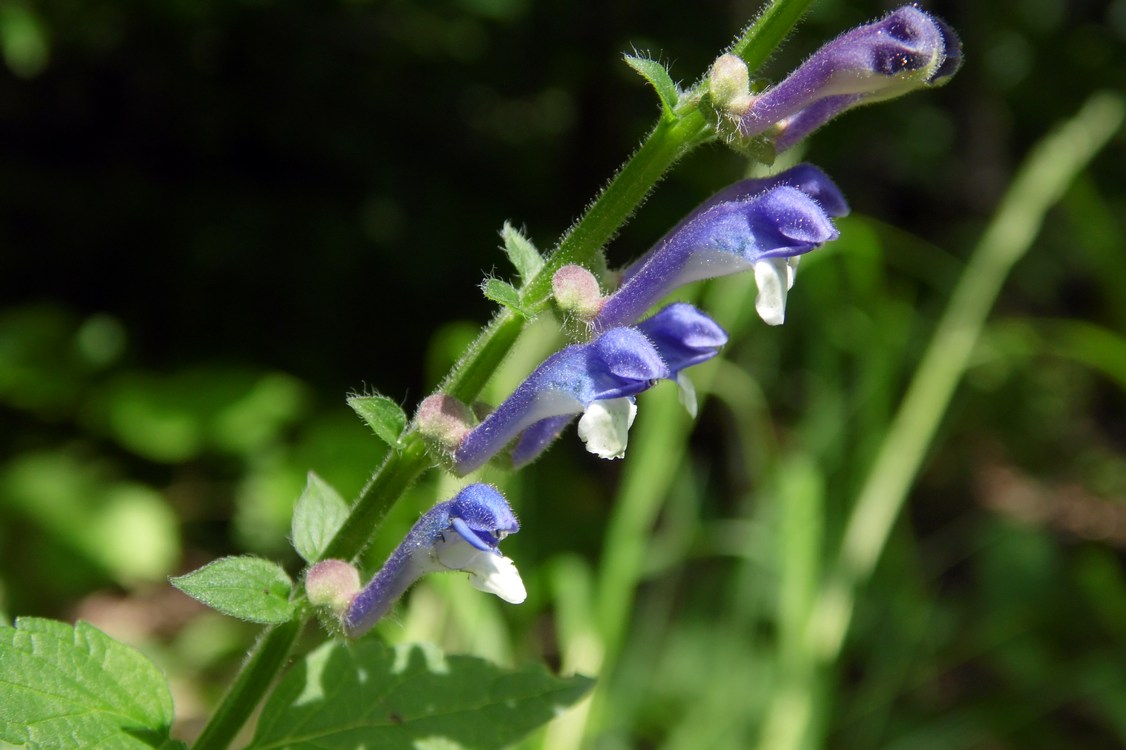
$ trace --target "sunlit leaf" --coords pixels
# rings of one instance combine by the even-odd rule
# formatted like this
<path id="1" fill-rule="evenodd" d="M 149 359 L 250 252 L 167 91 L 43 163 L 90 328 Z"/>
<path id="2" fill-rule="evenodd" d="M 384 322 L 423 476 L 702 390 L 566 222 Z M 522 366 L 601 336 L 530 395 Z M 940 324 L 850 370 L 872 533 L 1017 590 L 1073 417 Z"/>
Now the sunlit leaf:
<path id="1" fill-rule="evenodd" d="M 542 257 L 531 241 L 509 223 L 505 222 L 502 228 L 501 235 L 504 242 L 504 249 L 509 259 L 518 272 L 522 281 L 526 283 L 545 265 Z"/>
<path id="2" fill-rule="evenodd" d="M 275 563 L 253 556 L 224 557 L 186 575 L 171 579 L 172 585 L 206 605 L 232 617 L 264 624 L 276 624 L 291 619 L 294 607 L 289 597 L 292 590 L 292 583 L 285 571 Z"/>
<path id="3" fill-rule="evenodd" d="M 308 655 L 282 680 L 262 712 L 252 749 L 314 747 L 322 749 L 445 747 L 478 750 L 503 748 L 548 721 L 591 689 L 592 680 L 579 676 L 563 678 L 550 675 L 541 665 L 529 666 L 512 672 L 475 657 L 443 655 L 433 646 L 407 645 L 391 650 L 372 637 L 355 643 L 329 642 Z"/>
<path id="4" fill-rule="evenodd" d="M 306 487 L 295 506 L 292 525 L 292 536 L 294 547 L 306 562 L 316 562 L 349 513 L 349 506 L 336 490 L 310 470 Z"/>
<path id="5" fill-rule="evenodd" d="M 137 651 L 114 640 L 87 623 L 79 622 L 74 628 L 64 623 L 34 618 L 20 618 L 13 627 L 0 627 L 0 744 L 42 748 L 101 747 L 125 750 L 176 746 L 167 739 L 173 716 L 172 698 L 163 675 L 151 661 Z"/>
<path id="6" fill-rule="evenodd" d="M 396 446 L 407 422 L 406 415 L 396 402 L 382 396 L 375 395 L 371 396 L 352 396 L 347 399 L 347 403 L 368 425 L 378 437 L 392 447 Z"/>

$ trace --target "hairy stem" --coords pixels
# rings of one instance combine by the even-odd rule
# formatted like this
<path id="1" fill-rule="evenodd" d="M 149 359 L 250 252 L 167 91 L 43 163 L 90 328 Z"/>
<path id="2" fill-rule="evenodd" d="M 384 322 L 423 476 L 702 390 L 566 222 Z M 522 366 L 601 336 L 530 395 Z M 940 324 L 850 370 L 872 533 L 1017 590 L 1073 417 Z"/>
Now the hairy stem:
<path id="1" fill-rule="evenodd" d="M 743 59 L 752 73 L 757 70 L 781 43 L 801 18 L 813 4 L 815 0 L 793 0 L 773 2 L 766 6 L 755 20 L 732 46 L 731 53 Z"/>
<path id="2" fill-rule="evenodd" d="M 269 628 L 262 633 L 221 702 L 193 746 L 194 750 L 219 750 L 228 747 L 255 707 L 283 668 L 298 637 L 304 628 L 306 617 L 300 614 L 297 619 Z"/>

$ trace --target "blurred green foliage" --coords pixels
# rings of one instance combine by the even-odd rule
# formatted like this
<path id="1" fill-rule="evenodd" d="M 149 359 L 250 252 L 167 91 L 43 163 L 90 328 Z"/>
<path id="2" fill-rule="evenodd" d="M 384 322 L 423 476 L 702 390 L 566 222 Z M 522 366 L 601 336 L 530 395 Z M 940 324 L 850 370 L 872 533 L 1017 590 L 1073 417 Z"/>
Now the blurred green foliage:
<path id="1" fill-rule="evenodd" d="M 312 3 L 232 2 L 43 2 L 0 2 L 0 437 L 0 616 L 84 617 L 150 652 L 172 677 L 181 737 L 192 734 L 241 657 L 254 630 L 187 605 L 163 581 L 227 553 L 259 552 L 300 570 L 286 539 L 290 514 L 310 468 L 352 497 L 386 449 L 344 403 L 345 394 L 378 390 L 410 410 L 434 385 L 491 310 L 477 285 L 491 271 L 508 274 L 497 233 L 508 219 L 546 249 L 633 147 L 658 112 L 651 92 L 618 58 L 635 49 L 672 62 L 673 78 L 693 80 L 757 8 L 745 1 L 653 5 L 473 0 Z M 524 528 L 505 547 L 525 572 L 530 600 L 518 609 L 481 596 L 452 576 L 422 583 L 378 632 L 392 643 L 423 639 L 511 664 L 539 658 L 565 670 L 598 671 L 598 694 L 531 742 L 553 748 L 588 747 L 744 748 L 782 746 L 798 724 L 840 748 L 1117 747 L 1126 744 L 1126 252 L 1126 149 L 1121 135 L 1069 191 L 1009 281 L 873 580 L 863 589 L 843 656 L 830 674 L 811 673 L 794 631 L 833 558 L 846 516 L 970 250 L 1029 146 L 1097 89 L 1126 90 L 1126 2 L 930 3 L 962 35 L 968 63 L 947 88 L 849 114 L 814 136 L 805 155 L 831 173 L 854 204 L 838 242 L 804 261 L 783 329 L 766 329 L 755 321 L 747 278 L 709 284 L 705 304 L 737 337 L 700 379 L 710 399 L 692 426 L 664 388 L 645 395 L 626 463 L 596 463 L 569 438 L 521 475 L 488 474 L 516 504 Z M 716 147 L 682 163 L 608 250 L 612 266 L 636 256 L 703 196 L 741 174 L 739 158 Z M 763 72 L 778 77 L 828 37 L 886 10 L 883 4 L 824 0 Z M 367 555 L 377 565 L 426 505 L 454 494 L 452 479 L 429 475 L 389 515 Z M 545 328 L 517 349 L 489 393 L 499 398 L 558 341 Z"/>

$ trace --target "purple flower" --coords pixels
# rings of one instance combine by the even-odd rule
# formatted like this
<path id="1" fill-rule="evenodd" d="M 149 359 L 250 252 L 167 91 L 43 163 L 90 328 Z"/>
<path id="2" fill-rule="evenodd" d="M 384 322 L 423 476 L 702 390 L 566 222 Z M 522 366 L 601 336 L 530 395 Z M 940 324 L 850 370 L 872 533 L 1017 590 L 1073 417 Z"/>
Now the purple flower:
<path id="1" fill-rule="evenodd" d="M 769 132 L 778 151 L 788 148 L 841 112 L 857 105 L 890 99 L 918 88 L 940 86 L 955 74 L 961 63 L 961 45 L 956 33 L 941 20 L 913 6 L 904 6 L 878 21 L 849 31 L 823 46 L 783 81 L 753 98 L 739 124 L 740 133 L 747 138 Z"/>
<path id="2" fill-rule="evenodd" d="M 519 574 L 511 560 L 501 555 L 497 546 L 504 537 L 519 530 L 519 524 L 506 500 L 494 487 L 484 484 L 471 484 L 463 489 L 451 500 L 439 503 L 420 518 L 369 584 L 355 595 L 342 618 L 345 634 L 355 638 L 371 628 L 418 578 L 427 573 L 454 570 L 469 572 L 471 584 L 481 590 L 494 594 L 511 603 L 522 603 L 527 595 Z"/>
<path id="3" fill-rule="evenodd" d="M 454 468 L 461 475 L 477 469 L 515 440 L 511 453 L 512 465 L 517 468 L 536 458 L 577 415 L 581 415 L 577 431 L 589 451 L 607 459 L 623 456 L 630 426 L 636 413 L 635 396 L 662 379 L 676 380 L 690 396 L 691 388 L 680 371 L 714 356 L 727 340 L 726 333 L 706 315 L 690 305 L 683 303 L 669 306 L 638 326 L 611 328 L 589 343 L 569 346 L 545 360 L 497 409 L 466 435 L 454 453 Z M 685 397 L 686 406 L 694 411 L 694 398 Z"/>
<path id="4" fill-rule="evenodd" d="M 668 369 L 655 348 L 643 334 L 632 328 L 616 328 L 605 332 L 592 343 L 568 346 L 547 359 L 493 412 L 465 436 L 454 453 L 454 469 L 462 475 L 481 466 L 523 432 L 539 422 L 584 413 L 593 403 L 608 401 L 619 403 L 650 387 L 655 380 L 668 376 Z M 516 448 L 514 464 L 527 462 L 530 443 Z M 527 438 L 533 442 L 545 426 L 539 425 Z M 545 443 L 534 450 L 533 456 L 546 447 Z"/>
<path id="5" fill-rule="evenodd" d="M 662 238 L 651 251 L 625 271 L 620 288 L 605 301 L 592 326 L 599 330 L 632 323 L 661 298 L 682 285 L 754 268 L 759 288 L 758 311 L 765 321 L 775 326 L 783 321 L 786 290 L 791 286 L 797 257 L 839 236 L 829 217 L 844 215 L 849 210 L 839 190 L 820 169 L 804 163 L 770 178 L 740 181 L 712 196 Z"/>
<path id="6" fill-rule="evenodd" d="M 659 312 L 636 326 L 655 346 L 669 369 L 669 378 L 678 384 L 680 391 L 680 401 L 694 419 L 698 411 L 695 390 L 683 370 L 712 358 L 728 342 L 727 334 L 716 322 L 689 303 L 674 303 L 664 308 Z"/>
<path id="7" fill-rule="evenodd" d="M 817 202 L 828 217 L 838 217 L 847 215 L 850 209 L 842 193 L 824 171 L 811 163 L 801 163 L 769 177 L 744 179 L 732 184 L 712 195 L 679 224 L 678 228 L 698 213 L 720 203 L 735 201 L 745 201 L 761 195 L 778 186 L 789 186 L 797 189 Z"/>

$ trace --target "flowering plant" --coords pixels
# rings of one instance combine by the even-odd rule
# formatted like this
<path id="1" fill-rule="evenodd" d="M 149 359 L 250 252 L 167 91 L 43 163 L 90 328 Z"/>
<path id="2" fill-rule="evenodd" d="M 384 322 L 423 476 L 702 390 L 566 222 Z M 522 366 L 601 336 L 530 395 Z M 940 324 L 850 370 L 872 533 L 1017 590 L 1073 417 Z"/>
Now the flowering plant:
<path id="1" fill-rule="evenodd" d="M 552 252 L 542 256 L 524 236 L 505 226 L 505 249 L 517 272 L 515 284 L 490 278 L 483 291 L 500 309 L 441 385 L 408 416 L 395 400 L 376 395 L 354 396 L 348 402 L 388 447 L 387 458 L 352 504 L 314 475 L 295 508 L 291 539 L 306 566 L 295 577 L 274 562 L 255 557 L 225 558 L 173 581 L 177 588 L 224 613 L 268 626 L 195 745 L 199 748 L 227 747 L 265 699 L 251 746 L 483 746 L 507 746 L 589 692 L 590 681 L 442 657 L 424 646 L 385 650 L 370 630 L 387 620 L 409 588 L 425 575 L 444 572 L 451 588 L 470 586 L 512 603 L 535 602 L 550 575 L 533 567 L 520 576 L 520 548 L 503 540 L 520 529 L 512 505 L 524 511 L 533 501 L 505 473 L 536 461 L 577 420 L 576 433 L 591 454 L 604 459 L 633 459 L 628 436 L 636 414 L 659 409 L 659 390 L 674 388 L 691 417 L 701 409 L 691 378 L 705 378 L 735 335 L 727 316 L 695 298 L 695 282 L 743 273 L 754 283 L 754 310 L 768 326 L 784 325 L 794 281 L 807 271 L 806 258 L 847 234 L 848 206 L 839 188 L 815 165 L 794 163 L 784 152 L 848 109 L 947 82 L 962 60 L 957 36 L 942 21 L 912 5 L 841 35 L 772 87 L 752 80 L 761 64 L 810 3 L 776 0 L 696 85 L 680 88 L 661 64 L 632 56 L 628 63 L 650 82 L 660 99 L 661 116 L 640 149 Z M 60 736 L 111 746 L 171 746 L 171 703 L 158 671 L 136 653 L 82 627 L 26 619 L 4 630 L 0 663 L 52 656 L 51 667 L 76 673 L 72 682 L 41 685 L 9 681 L 0 696 L 0 742 L 48 746 Z M 696 147 L 718 142 L 759 157 L 754 178 L 741 180 L 706 199 L 624 269 L 607 272 L 602 254 L 607 243 L 668 169 Z M 533 319 L 569 340 L 522 371 L 518 384 L 491 404 L 478 403 L 485 386 Z M 399 542 L 379 522 L 421 475 L 442 474 L 445 490 L 426 499 L 427 508 Z M 273 687 L 306 624 L 316 617 L 330 637 Z M 376 536 L 393 551 L 374 562 L 362 554 Z M 608 603 L 600 619 L 615 624 L 614 608 Z M 841 584 L 847 595 L 864 573 Z M 606 555 L 630 553 L 626 543 Z"/>

